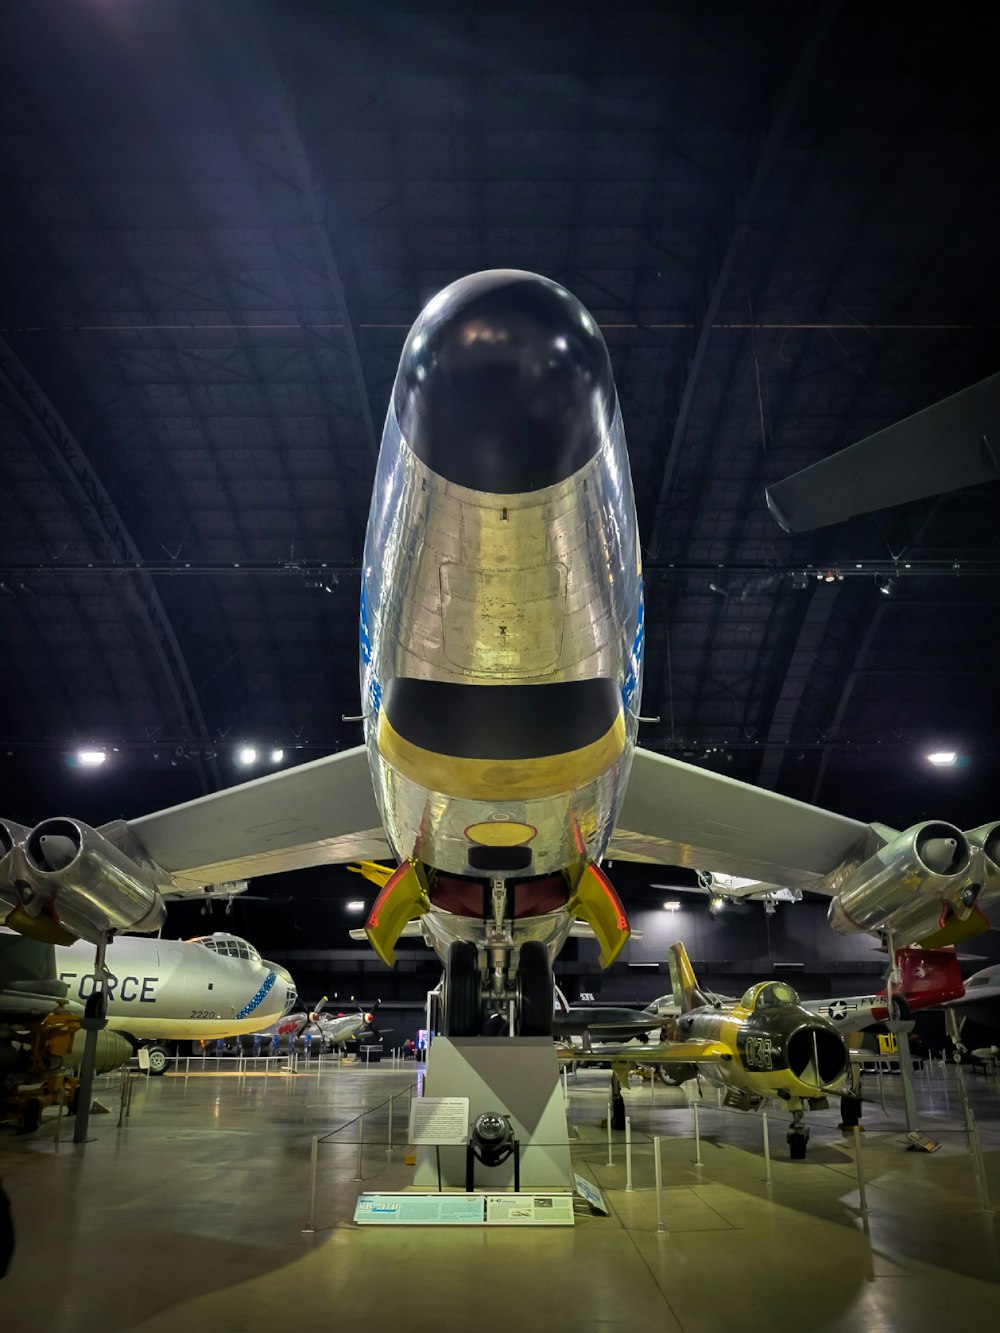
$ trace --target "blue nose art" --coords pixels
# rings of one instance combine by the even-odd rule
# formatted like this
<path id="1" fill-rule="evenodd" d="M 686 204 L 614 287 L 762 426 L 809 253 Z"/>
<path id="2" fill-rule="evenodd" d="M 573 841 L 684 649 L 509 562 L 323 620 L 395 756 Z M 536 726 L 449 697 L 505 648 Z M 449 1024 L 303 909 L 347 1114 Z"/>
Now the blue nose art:
<path id="1" fill-rule="evenodd" d="M 248 1018 L 261 1004 L 270 992 L 276 982 L 277 976 L 276 972 L 271 970 L 250 1001 L 236 1015 L 236 1020 L 242 1020 Z"/>
<path id="2" fill-rule="evenodd" d="M 408 334 L 392 396 L 400 431 L 408 446 L 430 469 L 447 480 L 474 490 L 498 494 L 526 493 L 558 483 L 580 469 L 598 452 L 612 425 L 616 399 L 611 365 L 602 335 L 585 308 L 568 291 L 542 276 L 514 270 L 492 270 L 463 278 L 443 290 L 426 307 Z"/>

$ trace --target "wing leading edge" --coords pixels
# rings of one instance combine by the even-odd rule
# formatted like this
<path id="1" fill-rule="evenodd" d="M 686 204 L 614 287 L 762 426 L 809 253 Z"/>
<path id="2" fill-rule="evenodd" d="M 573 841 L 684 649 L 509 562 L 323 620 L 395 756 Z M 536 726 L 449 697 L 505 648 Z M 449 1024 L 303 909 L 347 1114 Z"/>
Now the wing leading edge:
<path id="1" fill-rule="evenodd" d="M 608 857 L 713 870 L 800 889 L 819 888 L 817 881 L 840 866 L 869 830 L 868 825 L 792 799 L 637 747 L 634 753 L 630 780 L 607 853 Z"/>
<path id="2" fill-rule="evenodd" d="M 148 857 L 170 874 L 181 889 L 316 865 L 391 857 L 371 783 L 366 749 L 358 747 L 127 822 Z M 630 780 L 607 855 L 614 858 L 705 868 L 803 889 L 817 887 L 817 881 L 838 867 L 869 829 L 865 824 L 637 747 L 634 754 Z"/>
<path id="3" fill-rule="evenodd" d="M 296 767 L 276 772 L 237 786 L 128 822 L 128 828 L 151 859 L 171 875 L 180 888 L 256 876 L 317 865 L 391 856 L 372 788 L 366 749 L 358 747 Z"/>

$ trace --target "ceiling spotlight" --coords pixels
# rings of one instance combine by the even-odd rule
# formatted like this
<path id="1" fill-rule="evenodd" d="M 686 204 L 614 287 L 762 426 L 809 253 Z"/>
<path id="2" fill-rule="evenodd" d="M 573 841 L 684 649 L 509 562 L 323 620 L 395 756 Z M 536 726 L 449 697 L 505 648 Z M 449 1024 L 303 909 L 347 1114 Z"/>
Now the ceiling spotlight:
<path id="1" fill-rule="evenodd" d="M 83 766 L 94 767 L 100 766 L 106 762 L 107 756 L 104 750 L 81 750 L 77 752 L 76 757 L 79 764 Z"/>
<path id="2" fill-rule="evenodd" d="M 669 900 L 671 901 L 666 901 L 662 904 L 663 910 L 672 912 L 679 911 L 682 905 L 679 900 Z"/>
<path id="3" fill-rule="evenodd" d="M 238 761 L 241 765 L 248 766 L 253 764 L 257 761 L 258 755 L 256 748 L 248 746 L 241 748 L 238 752 L 237 757 Z"/>
<path id="4" fill-rule="evenodd" d="M 281 748 L 274 748 L 270 753 L 270 762 L 273 764 L 277 764 L 282 762 L 284 758 L 284 750 Z"/>
<path id="5" fill-rule="evenodd" d="M 363 911 L 365 907 L 365 902 L 360 900 L 352 900 L 347 902 L 346 907 L 348 911 L 355 912 Z"/>
<path id="6" fill-rule="evenodd" d="M 880 577 L 877 581 L 878 589 L 881 595 L 888 597 L 892 596 L 895 590 L 896 582 L 893 577 Z"/>
<path id="7" fill-rule="evenodd" d="M 925 756 L 928 762 L 935 766 L 954 766 L 958 758 L 957 752 L 953 751 L 930 752 Z"/>

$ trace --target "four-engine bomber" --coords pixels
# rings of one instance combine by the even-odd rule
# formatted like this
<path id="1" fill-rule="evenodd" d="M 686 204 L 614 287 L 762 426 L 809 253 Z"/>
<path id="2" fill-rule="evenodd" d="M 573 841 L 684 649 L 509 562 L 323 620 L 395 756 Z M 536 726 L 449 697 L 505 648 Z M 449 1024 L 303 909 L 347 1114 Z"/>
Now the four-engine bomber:
<path id="1" fill-rule="evenodd" d="M 165 896 L 200 895 L 221 882 L 319 864 L 378 858 L 396 863 L 365 921 L 370 944 L 389 966 L 402 931 L 416 929 L 444 961 L 446 1026 L 451 1035 L 473 1035 L 494 1009 L 507 1008 L 522 1036 L 550 1032 L 553 1007 L 552 961 L 581 918 L 598 938 L 602 967 L 614 961 L 629 938 L 628 917 L 600 865 L 604 856 L 688 867 L 831 894 L 835 929 L 885 932 L 897 945 L 953 943 L 987 928 L 986 908 L 1000 897 L 1000 824 L 963 832 L 934 820 L 902 832 L 842 817 L 643 749 L 637 744 L 645 626 L 640 546 L 624 430 L 608 351 L 596 322 L 572 293 L 540 275 L 495 269 L 452 282 L 423 309 L 403 345 L 378 461 L 364 555 L 359 620 L 364 744 L 167 810 L 95 828 L 65 816 L 35 826 L 0 822 L 0 895 L 8 925 L 43 942 L 67 944 L 80 937 L 102 948 L 121 931 L 154 932 L 163 921 Z"/>

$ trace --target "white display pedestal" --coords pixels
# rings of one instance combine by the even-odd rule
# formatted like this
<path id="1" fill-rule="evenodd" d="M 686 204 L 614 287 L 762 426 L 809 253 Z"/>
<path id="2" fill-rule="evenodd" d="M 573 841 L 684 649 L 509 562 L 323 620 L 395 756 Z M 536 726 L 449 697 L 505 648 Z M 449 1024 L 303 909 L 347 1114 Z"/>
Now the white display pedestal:
<path id="1" fill-rule="evenodd" d="M 423 1095 L 430 1097 L 469 1097 L 469 1129 L 481 1113 L 494 1111 L 508 1116 L 520 1145 L 520 1190 L 573 1190 L 574 1186 L 564 1102 L 555 1047 L 551 1038 L 448 1038 L 438 1036 L 428 1052 Z M 466 1189 L 466 1148 L 457 1146 L 419 1146 L 413 1185 L 421 1190 Z M 489 1192 L 513 1188 L 514 1169 L 513 1158 L 493 1169 L 475 1163 L 474 1189 Z"/>

